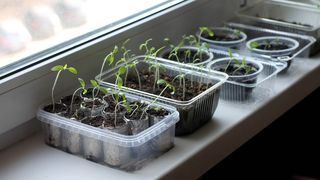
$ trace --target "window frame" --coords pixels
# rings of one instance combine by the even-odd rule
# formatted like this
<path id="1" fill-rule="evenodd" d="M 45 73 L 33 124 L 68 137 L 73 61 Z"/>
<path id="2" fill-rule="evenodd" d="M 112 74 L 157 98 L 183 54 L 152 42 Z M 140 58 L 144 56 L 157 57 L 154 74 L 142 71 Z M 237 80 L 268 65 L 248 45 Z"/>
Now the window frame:
<path id="1" fill-rule="evenodd" d="M 209 0 L 181 0 L 176 5 L 172 5 L 160 11 L 155 11 L 147 16 L 137 21 L 138 17 L 125 26 L 120 25 L 112 31 L 106 30 L 108 32 L 101 32 L 98 37 L 61 53 L 55 55 L 51 55 L 44 61 L 22 70 L 7 77 L 0 80 L 0 114 L 2 115 L 2 119 L 0 122 L 0 135 L 5 133 L 33 119 L 40 104 L 48 100 L 49 98 L 53 80 L 55 74 L 50 72 L 50 68 L 57 64 L 67 64 L 72 65 L 77 64 L 78 66 L 83 68 L 89 66 L 80 76 L 86 78 L 95 76 L 90 70 L 98 68 L 85 61 L 86 58 L 101 60 L 109 48 L 111 50 L 112 47 L 128 37 L 133 37 L 144 32 L 151 28 L 183 14 L 187 11 Z M 71 82 L 70 78 L 62 78 L 59 83 L 64 85 L 64 86 L 55 91 L 58 97 L 61 92 L 72 89 L 76 86 L 76 82 Z"/>

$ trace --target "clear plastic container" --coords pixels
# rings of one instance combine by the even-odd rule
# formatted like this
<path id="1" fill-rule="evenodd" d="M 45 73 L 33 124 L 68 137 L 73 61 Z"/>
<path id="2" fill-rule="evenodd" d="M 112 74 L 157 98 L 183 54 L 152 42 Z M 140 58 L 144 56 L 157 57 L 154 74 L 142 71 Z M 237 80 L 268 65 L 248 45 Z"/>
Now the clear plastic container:
<path id="1" fill-rule="evenodd" d="M 180 120 L 176 126 L 176 135 L 182 135 L 189 134 L 193 132 L 210 120 L 211 120 L 217 106 L 219 98 L 220 86 L 225 82 L 228 77 L 225 73 L 221 73 L 216 71 L 210 71 L 204 68 L 200 68 L 195 66 L 180 63 L 160 58 L 156 58 L 152 57 L 153 60 L 156 60 L 163 65 L 166 69 L 165 73 L 173 77 L 181 73 L 184 73 L 186 79 L 193 79 L 193 81 L 201 81 L 207 83 L 212 83 L 213 85 L 206 90 L 191 99 L 186 101 L 182 101 L 176 100 L 169 98 L 160 96 L 158 100 L 163 103 L 171 105 L 177 108 L 180 115 Z M 116 88 L 115 83 L 115 73 L 119 70 L 117 69 L 124 64 L 120 64 L 120 65 L 110 69 L 105 72 L 101 75 L 96 75 L 96 80 L 103 86 Z M 153 99 L 157 98 L 158 94 L 149 93 L 135 89 L 125 87 L 123 88 L 126 92 Z M 150 64 L 154 64 L 154 61 L 145 61 L 144 56 L 140 56 L 130 61 L 136 60 L 140 63 L 137 64 L 138 71 L 147 70 Z M 129 76 L 134 77 L 136 72 L 132 70 L 129 72 Z"/>
<path id="2" fill-rule="evenodd" d="M 45 142 L 49 145 L 72 154 L 74 154 L 98 163 L 126 171 L 133 171 L 141 168 L 149 161 L 159 156 L 172 148 L 174 144 L 175 125 L 179 118 L 179 114 L 174 107 L 157 102 L 156 106 L 161 107 L 169 111 L 170 113 L 156 123 L 149 126 L 150 127 L 135 135 L 125 135 L 121 134 L 121 128 L 119 128 L 118 133 L 113 132 L 114 130 L 96 128 L 92 126 L 51 113 L 47 112 L 42 109 L 44 106 L 40 107 L 37 114 L 37 118 L 41 121 L 45 136 Z M 131 95 L 127 95 L 128 101 L 143 101 L 150 104 L 150 100 L 142 97 Z"/>
<path id="3" fill-rule="evenodd" d="M 313 55 L 319 51 L 320 47 L 320 18 L 319 9 L 313 7 L 301 5 L 303 3 L 297 3 L 292 1 L 276 0 L 270 0 L 266 1 L 259 1 L 251 6 L 246 7 L 239 11 L 235 17 L 231 21 L 255 26 L 263 28 L 271 29 L 281 31 L 306 35 L 314 37 L 317 41 L 315 45 L 311 47 L 309 55 Z"/>
<path id="4" fill-rule="evenodd" d="M 237 54 L 233 54 L 233 57 L 241 60 L 245 58 L 247 63 L 252 63 L 256 62 L 257 66 L 262 66 L 261 71 L 259 69 L 256 73 L 244 77 L 230 76 L 226 82 L 222 86 L 220 94 L 221 99 L 238 103 L 254 103 L 260 101 L 264 98 L 270 96 L 273 92 L 271 90 L 274 84 L 274 80 L 276 79 L 276 75 L 286 68 L 287 64 L 286 62 L 276 62 L 258 58 L 254 57 L 247 57 L 241 56 Z M 224 51 L 215 50 L 211 52 L 216 56 L 220 56 L 221 58 L 215 60 L 206 65 L 208 69 L 213 69 L 218 64 L 224 60 L 229 59 L 228 53 Z"/>
<path id="5" fill-rule="evenodd" d="M 246 44 L 247 49 L 249 49 L 255 53 L 258 54 L 267 55 L 271 57 L 275 57 L 290 56 L 294 50 L 295 50 L 299 47 L 299 43 L 295 40 L 291 38 L 279 36 L 262 36 L 264 37 L 260 37 L 249 40 Z M 254 48 L 251 47 L 251 45 L 254 41 L 260 45 L 263 45 L 268 46 L 267 42 L 268 43 L 272 44 L 272 43 L 276 44 L 278 43 L 282 43 L 288 46 L 288 48 L 280 50 L 269 50 Z"/>
<path id="6" fill-rule="evenodd" d="M 308 57 L 310 52 L 311 46 L 314 44 L 315 40 L 313 37 L 309 36 L 291 33 L 273 30 L 248 25 L 236 23 L 233 23 L 229 22 L 231 23 L 226 23 L 227 26 L 233 28 L 239 29 L 247 34 L 247 42 L 248 42 L 254 39 L 259 38 L 273 36 L 293 39 L 299 43 L 298 47 L 291 51 L 290 55 L 277 55 L 257 53 L 254 52 L 249 50 L 245 45 L 239 50 L 235 49 L 234 52 L 246 56 L 251 56 L 272 61 L 287 62 L 288 64 L 286 70 L 290 67 L 292 60 L 297 57 Z"/>
<path id="7" fill-rule="evenodd" d="M 237 34 L 236 36 L 240 36 L 240 38 L 236 40 L 213 40 L 202 36 L 200 37 L 201 41 L 206 42 L 208 43 L 211 48 L 218 49 L 231 48 L 235 49 L 239 49 L 245 42 L 247 38 L 247 35 L 243 32 L 236 29 L 234 29 L 226 27 L 210 27 L 210 28 L 214 33 L 215 36 L 221 36 Z M 197 36 L 199 36 L 200 32 L 197 32 Z"/>

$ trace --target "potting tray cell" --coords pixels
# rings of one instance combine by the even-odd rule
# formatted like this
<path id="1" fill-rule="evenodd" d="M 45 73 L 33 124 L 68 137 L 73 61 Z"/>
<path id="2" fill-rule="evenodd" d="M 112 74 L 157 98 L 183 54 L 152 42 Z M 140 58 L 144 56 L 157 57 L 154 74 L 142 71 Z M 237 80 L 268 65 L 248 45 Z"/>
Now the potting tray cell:
<path id="1" fill-rule="evenodd" d="M 258 54 L 253 52 L 248 49 L 247 48 L 245 42 L 243 45 L 240 49 L 232 50 L 240 54 L 248 56 L 253 56 L 266 59 L 269 59 L 273 61 L 292 61 L 295 57 L 299 56 L 300 57 L 308 57 L 311 46 L 315 41 L 314 37 L 291 33 L 273 30 L 247 25 L 236 23 L 227 23 L 226 25 L 231 28 L 240 30 L 247 34 L 247 42 L 251 40 L 259 37 L 272 36 L 278 36 L 290 38 L 296 40 L 299 44 L 299 46 L 293 51 L 292 51 L 290 55 L 282 56 L 273 56 L 262 54 Z"/>
<path id="2" fill-rule="evenodd" d="M 271 61 L 255 57 L 246 56 L 242 56 L 237 54 L 233 54 L 233 58 L 234 57 L 240 60 L 244 58 L 247 60 L 257 61 L 261 63 L 263 66 L 262 72 L 258 76 L 256 82 L 251 84 L 243 83 L 227 80 L 222 86 L 221 90 L 220 97 L 225 100 L 243 103 L 251 103 L 262 98 L 258 96 L 266 96 L 266 93 L 272 93 L 271 89 L 273 85 L 277 75 L 287 67 L 287 63 L 285 62 Z M 229 57 L 229 55 L 226 51 L 216 50 L 212 50 L 213 55 L 220 58 L 224 57 Z M 211 63 L 207 64 L 207 68 L 211 69 Z"/>
<path id="3" fill-rule="evenodd" d="M 179 119 L 179 115 L 175 108 L 161 103 L 156 103 L 157 107 L 163 107 L 171 113 L 163 117 L 163 119 L 139 133 L 134 135 L 124 135 L 109 131 L 108 129 L 104 129 L 98 128 L 48 112 L 44 111 L 42 106 L 38 109 L 37 118 L 41 121 L 45 136 L 45 140 L 47 144 L 54 147 L 72 154 L 74 154 L 98 163 L 126 171 L 133 171 L 141 168 L 148 162 L 164 153 L 173 147 L 174 145 L 175 124 Z M 127 95 L 128 101 L 141 101 L 149 103 L 151 102 L 147 99 L 132 95 Z"/>
<path id="4" fill-rule="evenodd" d="M 209 87 L 204 91 L 189 100 L 177 100 L 161 96 L 159 98 L 157 94 L 148 93 L 137 89 L 128 88 L 124 86 L 123 90 L 126 92 L 153 99 L 158 98 L 158 101 L 171 105 L 177 108 L 179 112 L 180 116 L 180 120 L 176 126 L 176 135 L 182 135 L 190 133 L 194 131 L 201 126 L 206 122 L 212 119 L 212 116 L 217 106 L 219 97 L 220 87 L 225 81 L 227 78 L 226 74 L 215 71 L 210 71 L 206 69 L 163 59 L 161 58 L 153 58 L 152 57 L 153 61 L 148 61 L 144 60 L 144 56 L 140 56 L 130 61 L 134 60 L 138 61 L 137 68 L 140 72 L 144 71 L 148 71 L 149 64 L 154 64 L 155 59 L 165 67 L 165 71 L 163 73 L 173 77 L 181 73 L 185 74 L 185 78 L 189 80 L 191 79 L 195 82 L 211 83 L 211 87 Z M 116 88 L 115 81 L 115 73 L 118 71 L 119 67 L 125 64 L 120 64 L 119 66 L 112 68 L 107 71 L 103 73 L 100 81 L 100 75 L 96 75 L 96 80 L 103 86 Z M 135 71 L 130 70 L 128 77 L 136 77 Z"/>

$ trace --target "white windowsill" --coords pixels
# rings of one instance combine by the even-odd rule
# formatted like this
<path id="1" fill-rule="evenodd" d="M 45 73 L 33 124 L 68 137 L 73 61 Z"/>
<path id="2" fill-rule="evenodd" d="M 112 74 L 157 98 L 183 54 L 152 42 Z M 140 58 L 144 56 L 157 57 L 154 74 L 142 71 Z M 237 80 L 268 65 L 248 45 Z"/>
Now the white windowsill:
<path id="1" fill-rule="evenodd" d="M 275 84 L 275 95 L 269 98 L 249 106 L 220 102 L 212 120 L 203 127 L 191 135 L 183 137 L 179 137 L 175 138 L 175 147 L 171 150 L 148 164 L 142 169 L 133 173 L 129 173 L 103 166 L 69 154 L 45 145 L 40 134 L 35 135 L 20 143 L 10 148 L 0 152 L 0 179 L 10 180 L 21 179 L 43 180 L 58 179 L 75 179 L 79 180 L 96 179 L 155 179 L 159 178 L 182 179 L 192 179 L 198 177 L 220 161 L 246 141 L 252 137 L 309 94 L 320 85 L 320 55 L 311 59 L 295 59 L 287 74 L 279 76 Z"/>

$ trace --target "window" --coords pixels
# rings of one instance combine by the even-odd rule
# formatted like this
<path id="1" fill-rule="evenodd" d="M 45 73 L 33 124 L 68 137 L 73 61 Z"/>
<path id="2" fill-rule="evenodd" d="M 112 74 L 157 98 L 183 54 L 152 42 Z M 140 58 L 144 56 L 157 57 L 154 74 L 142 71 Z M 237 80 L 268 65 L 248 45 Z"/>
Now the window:
<path id="1" fill-rule="evenodd" d="M 122 26 L 133 22 L 178 3 L 183 0 L 87 0 L 1 0 L 0 5 L 2 11 L 0 14 L 0 79 L 8 76 L 22 69 L 33 65 L 46 59 L 46 58 L 82 44 Z"/>

